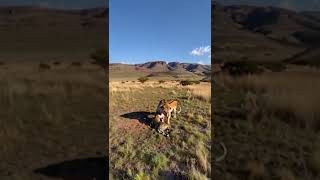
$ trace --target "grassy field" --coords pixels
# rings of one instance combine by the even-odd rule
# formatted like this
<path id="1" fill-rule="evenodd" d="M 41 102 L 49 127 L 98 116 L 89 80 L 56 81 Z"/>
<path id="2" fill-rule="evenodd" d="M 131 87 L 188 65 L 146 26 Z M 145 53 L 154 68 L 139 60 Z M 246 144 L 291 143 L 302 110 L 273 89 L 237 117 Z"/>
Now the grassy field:
<path id="1" fill-rule="evenodd" d="M 38 63 L 20 63 L 2 64 L 0 67 L 0 114 L 1 120 L 0 141 L 1 145 L 0 152 L 1 159 L 0 168 L 0 179 L 52 179 L 49 177 L 54 177 L 62 179 L 70 179 L 80 177 L 90 179 L 95 178 L 104 180 L 106 163 L 103 159 L 105 155 L 105 138 L 107 137 L 105 123 L 107 102 L 106 97 L 107 89 L 106 78 L 104 70 L 98 66 L 87 63 L 72 65 L 70 63 L 62 62 L 58 65 L 48 64 L 50 69 L 44 67 L 40 68 Z"/>
<path id="2" fill-rule="evenodd" d="M 109 168 L 110 172 L 109 177 L 113 179 L 144 179 L 177 178 L 206 179 L 211 176 L 211 103 L 211 83 L 203 83 L 196 85 L 186 86 L 182 86 L 176 81 L 171 81 L 167 80 L 161 83 L 157 81 L 148 81 L 143 84 L 137 81 L 111 81 L 109 85 Z M 153 114 L 161 98 L 170 99 L 178 99 L 181 106 L 182 110 L 177 116 L 177 119 L 171 119 L 172 131 L 169 137 L 163 136 L 150 126 L 151 119 L 149 115 Z"/>
<path id="3" fill-rule="evenodd" d="M 260 75 L 247 75 L 239 77 L 232 77 L 226 74 L 222 74 L 215 76 L 216 86 L 214 86 L 214 106 L 215 136 L 218 141 L 224 142 L 228 150 L 228 154 L 227 158 L 216 166 L 214 166 L 213 173 L 217 179 L 286 179 L 290 180 L 299 179 L 320 179 L 320 141 L 319 137 L 320 127 L 320 112 L 319 108 L 320 97 L 318 93 L 320 90 L 320 71 L 315 69 L 296 67 L 283 72 L 267 72 Z"/>

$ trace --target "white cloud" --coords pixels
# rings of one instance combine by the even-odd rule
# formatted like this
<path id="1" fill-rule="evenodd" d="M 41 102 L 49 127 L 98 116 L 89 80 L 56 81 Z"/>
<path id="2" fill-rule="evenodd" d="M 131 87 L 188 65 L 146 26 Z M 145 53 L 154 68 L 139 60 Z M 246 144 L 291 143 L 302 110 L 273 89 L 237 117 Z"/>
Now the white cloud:
<path id="1" fill-rule="evenodd" d="M 205 65 L 204 64 L 204 62 L 200 60 L 200 61 L 197 62 L 197 64 Z"/>
<path id="2" fill-rule="evenodd" d="M 211 46 L 204 46 L 202 47 L 196 48 L 191 51 L 190 54 L 194 56 L 199 56 L 210 55 L 211 53 Z"/>

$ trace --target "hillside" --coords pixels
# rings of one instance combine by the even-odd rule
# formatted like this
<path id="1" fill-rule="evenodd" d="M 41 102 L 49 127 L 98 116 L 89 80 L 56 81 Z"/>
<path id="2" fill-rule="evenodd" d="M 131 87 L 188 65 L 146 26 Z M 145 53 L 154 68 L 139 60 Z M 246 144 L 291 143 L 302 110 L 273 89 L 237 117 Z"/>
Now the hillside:
<path id="1" fill-rule="evenodd" d="M 113 77 L 128 76 L 129 74 L 135 76 L 140 76 L 161 77 L 165 76 L 168 77 L 176 77 L 174 78 L 183 77 L 193 77 L 204 76 L 208 74 L 211 74 L 211 66 L 209 65 L 194 64 L 190 63 L 171 62 L 167 63 L 164 61 L 150 61 L 152 62 L 148 62 L 141 64 L 122 64 L 118 63 L 112 64 L 109 65 L 109 73 L 111 78 Z"/>
<path id="2" fill-rule="evenodd" d="M 319 13 L 315 12 L 298 12 L 274 7 L 236 6 L 223 6 L 217 5 L 216 9 L 214 12 L 214 20 L 213 29 L 215 33 L 213 45 L 213 52 L 215 53 L 216 61 L 221 61 L 244 60 L 264 62 L 277 61 L 298 62 L 304 59 L 303 61 L 311 61 L 308 57 L 307 53 L 318 54 L 320 43 L 320 22 L 318 18 Z M 314 56 L 312 56 L 312 60 L 314 60 Z M 303 54 L 304 56 L 301 55 L 297 56 L 299 54 Z"/>
<path id="3" fill-rule="evenodd" d="M 71 61 L 88 59 L 90 53 L 97 48 L 106 47 L 108 31 L 107 26 L 107 15 L 108 9 L 104 8 L 99 8 L 79 10 L 63 10 L 42 8 L 38 7 L 21 6 L 19 7 L 0 7 L 0 33 L 2 42 L 0 46 L 0 61 L 35 61 L 66 60 Z M 19 56 L 15 53 L 19 51 Z"/>

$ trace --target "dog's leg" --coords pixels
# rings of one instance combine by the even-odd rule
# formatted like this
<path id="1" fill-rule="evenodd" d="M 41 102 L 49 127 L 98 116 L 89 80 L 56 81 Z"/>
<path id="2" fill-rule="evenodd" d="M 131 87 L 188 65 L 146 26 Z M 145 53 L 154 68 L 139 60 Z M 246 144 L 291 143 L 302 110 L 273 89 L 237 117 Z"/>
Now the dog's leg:
<path id="1" fill-rule="evenodd" d="M 168 113 L 167 122 L 169 126 L 170 124 L 171 112 Z"/>

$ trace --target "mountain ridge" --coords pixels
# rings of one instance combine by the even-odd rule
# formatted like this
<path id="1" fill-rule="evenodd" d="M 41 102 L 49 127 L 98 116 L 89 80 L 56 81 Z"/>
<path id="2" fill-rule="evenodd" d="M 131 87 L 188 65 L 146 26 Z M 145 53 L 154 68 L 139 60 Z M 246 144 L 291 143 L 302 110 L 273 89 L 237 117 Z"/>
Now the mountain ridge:
<path id="1" fill-rule="evenodd" d="M 211 74 L 211 65 L 206 65 L 195 63 L 174 62 L 158 61 L 148 61 L 148 62 L 136 64 L 111 63 L 109 65 L 109 70 L 114 72 L 115 71 L 134 71 L 143 72 L 155 75 L 156 74 L 163 73 L 184 74 L 191 75 L 193 74 L 202 76 L 206 75 Z"/>
<path id="2" fill-rule="evenodd" d="M 314 61 L 320 49 L 320 25 L 319 14 L 316 12 L 302 12 L 276 7 L 269 7 L 242 5 L 231 5 L 225 6 L 216 4 L 212 7 L 216 9 L 213 13 L 213 24 L 212 28 L 215 33 L 215 43 L 213 43 L 213 50 L 216 62 L 221 62 L 239 60 L 266 62 L 285 62 L 289 63 L 288 58 L 290 62 L 309 61 Z M 313 55 L 308 58 L 305 52 L 312 52 Z"/>

